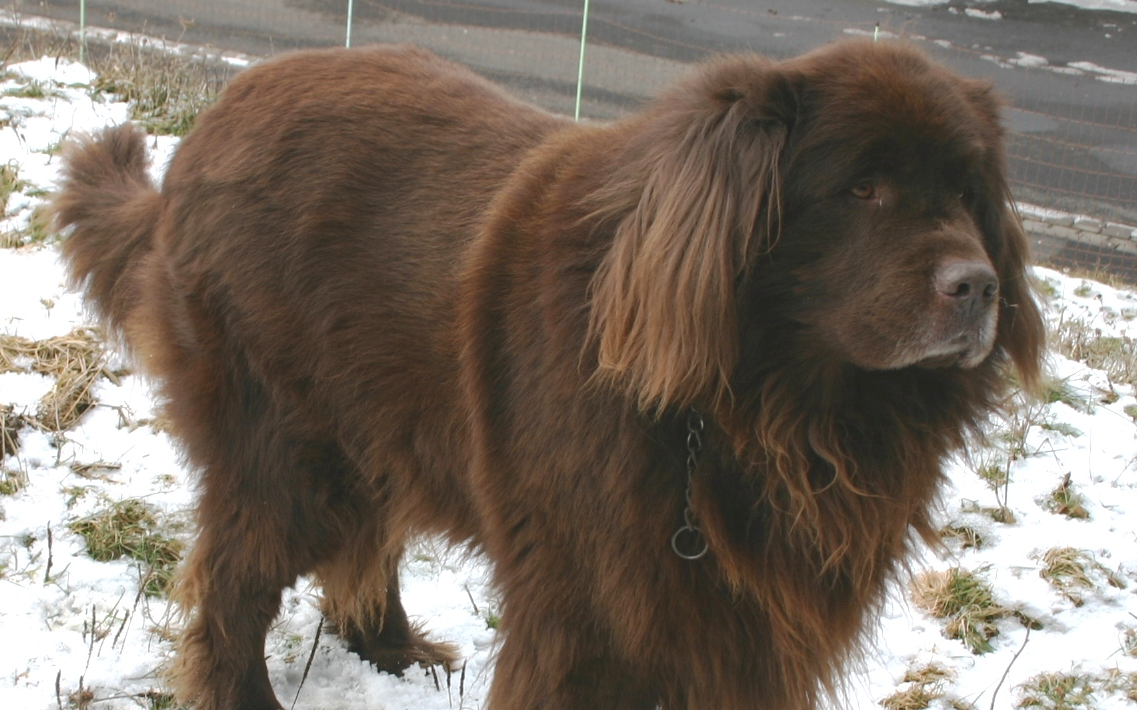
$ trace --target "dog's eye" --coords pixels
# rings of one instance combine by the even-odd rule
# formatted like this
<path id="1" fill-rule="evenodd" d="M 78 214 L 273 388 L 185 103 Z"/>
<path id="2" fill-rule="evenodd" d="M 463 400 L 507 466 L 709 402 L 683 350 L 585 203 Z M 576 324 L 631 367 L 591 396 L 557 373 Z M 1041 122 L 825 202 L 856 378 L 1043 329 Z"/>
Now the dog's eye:
<path id="1" fill-rule="evenodd" d="M 858 199 L 867 200 L 875 198 L 877 193 L 876 186 L 870 181 L 865 180 L 856 184 L 850 189 L 850 193 Z"/>

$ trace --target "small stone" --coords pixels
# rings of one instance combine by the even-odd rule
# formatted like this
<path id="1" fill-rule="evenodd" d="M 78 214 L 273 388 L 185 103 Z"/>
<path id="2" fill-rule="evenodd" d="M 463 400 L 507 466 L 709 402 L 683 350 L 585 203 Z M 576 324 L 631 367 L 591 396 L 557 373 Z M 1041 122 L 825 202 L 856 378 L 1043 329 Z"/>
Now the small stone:
<path id="1" fill-rule="evenodd" d="M 1134 230 L 1133 226 L 1115 223 L 1107 223 L 1102 231 L 1108 236 L 1120 238 L 1132 239 Z"/>
<path id="2" fill-rule="evenodd" d="M 1080 236 L 1084 235 L 1088 237 L 1093 236 L 1092 233 L 1078 231 L 1069 227 L 1052 224 L 1045 224 L 1040 231 L 1044 234 L 1064 239 L 1077 240 Z"/>
<path id="3" fill-rule="evenodd" d="M 1137 241 L 1127 238 L 1115 238 L 1109 238 L 1108 245 L 1116 251 L 1131 254 L 1137 254 Z"/>
<path id="4" fill-rule="evenodd" d="M 1098 220 L 1086 217 L 1079 217 L 1074 219 L 1073 224 L 1074 227 L 1080 230 L 1094 232 L 1096 233 L 1101 231 L 1103 226 L 1102 222 Z"/>

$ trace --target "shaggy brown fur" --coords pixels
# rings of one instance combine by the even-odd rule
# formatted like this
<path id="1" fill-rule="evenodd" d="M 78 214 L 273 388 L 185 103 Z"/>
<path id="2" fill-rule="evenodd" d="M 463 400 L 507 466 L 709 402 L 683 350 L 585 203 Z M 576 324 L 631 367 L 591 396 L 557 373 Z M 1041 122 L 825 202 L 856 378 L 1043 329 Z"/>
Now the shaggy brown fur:
<path id="1" fill-rule="evenodd" d="M 494 710 L 639 708 L 804 710 L 834 683 L 914 535 L 925 535 L 943 464 L 1003 396 L 1008 365 L 1028 387 L 1039 375 L 1043 328 L 1025 273 L 1026 244 L 1007 195 L 997 102 L 987 85 L 955 76 L 902 44 L 844 43 L 784 62 L 742 55 L 709 63 L 636 115 L 612 124 L 574 125 L 515 101 L 466 70 L 409 47 L 305 52 L 267 62 L 236 79 L 178 150 L 159 193 L 148 181 L 143 136 L 131 127 L 113 128 L 70 149 L 57 208 L 72 276 L 160 384 L 177 434 L 201 476 L 200 535 L 185 568 L 182 599 L 191 616 L 179 648 L 178 696 L 204 710 L 278 708 L 263 662 L 263 641 L 284 589 L 303 573 L 319 577 L 329 617 L 360 654 L 388 671 L 453 658 L 406 623 L 396 572 L 408 535 L 430 533 L 473 544 L 491 559 L 503 600 L 502 643 L 488 706 Z M 702 414 L 708 425 L 691 486 L 691 511 L 710 552 L 684 561 L 670 547 L 686 508 L 689 412 Z"/>

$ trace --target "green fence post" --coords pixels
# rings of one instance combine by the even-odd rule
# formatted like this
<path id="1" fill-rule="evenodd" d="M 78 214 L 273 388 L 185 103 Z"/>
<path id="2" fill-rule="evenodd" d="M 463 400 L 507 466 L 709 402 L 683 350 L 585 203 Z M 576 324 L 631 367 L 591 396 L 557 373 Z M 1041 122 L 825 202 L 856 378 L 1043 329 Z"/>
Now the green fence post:
<path id="1" fill-rule="evenodd" d="M 348 0 L 346 27 L 346 34 L 345 47 L 350 48 L 351 46 L 353 11 L 354 0 Z"/>
<path id="2" fill-rule="evenodd" d="M 589 9 L 589 0 L 584 0 L 580 54 L 579 58 L 578 77 L 575 106 L 575 120 L 579 122 L 580 114 L 584 66 L 585 56 L 585 50 Z"/>

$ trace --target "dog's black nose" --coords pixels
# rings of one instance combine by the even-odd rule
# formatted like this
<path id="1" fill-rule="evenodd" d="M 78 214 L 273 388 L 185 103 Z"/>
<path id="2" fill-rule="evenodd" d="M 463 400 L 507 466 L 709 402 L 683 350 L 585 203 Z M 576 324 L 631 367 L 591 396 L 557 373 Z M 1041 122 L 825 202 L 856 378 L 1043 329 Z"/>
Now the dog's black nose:
<path id="1" fill-rule="evenodd" d="M 938 292 L 944 296 L 957 300 L 960 307 L 970 311 L 988 306 L 994 301 L 998 293 L 998 278 L 992 267 L 985 262 L 961 261 L 952 261 L 941 265 L 935 276 L 935 286 Z"/>

